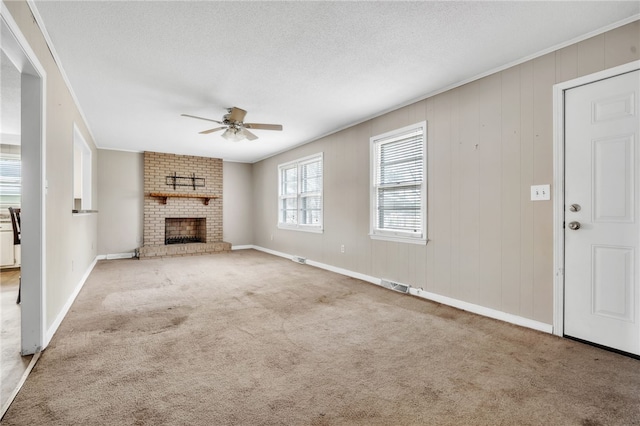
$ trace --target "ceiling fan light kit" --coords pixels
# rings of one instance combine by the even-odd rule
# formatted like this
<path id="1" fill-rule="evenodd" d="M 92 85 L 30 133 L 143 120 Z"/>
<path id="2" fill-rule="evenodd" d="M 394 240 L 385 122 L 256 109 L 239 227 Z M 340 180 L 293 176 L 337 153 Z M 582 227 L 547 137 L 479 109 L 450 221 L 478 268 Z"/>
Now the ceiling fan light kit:
<path id="1" fill-rule="evenodd" d="M 242 122 L 247 112 L 245 110 L 235 107 L 227 108 L 228 113 L 223 116 L 223 121 L 216 120 L 187 114 L 180 114 L 183 116 L 213 122 L 223 125 L 223 127 L 218 127 L 199 132 L 201 134 L 206 134 L 225 129 L 221 136 L 226 139 L 233 142 L 241 141 L 245 139 L 252 140 L 258 139 L 258 137 L 247 129 L 272 130 L 281 131 L 284 126 L 277 124 L 247 123 Z"/>
<path id="2" fill-rule="evenodd" d="M 225 130 L 221 136 L 226 139 L 233 142 L 237 142 L 245 139 L 245 135 L 241 133 L 238 128 L 230 127 Z"/>

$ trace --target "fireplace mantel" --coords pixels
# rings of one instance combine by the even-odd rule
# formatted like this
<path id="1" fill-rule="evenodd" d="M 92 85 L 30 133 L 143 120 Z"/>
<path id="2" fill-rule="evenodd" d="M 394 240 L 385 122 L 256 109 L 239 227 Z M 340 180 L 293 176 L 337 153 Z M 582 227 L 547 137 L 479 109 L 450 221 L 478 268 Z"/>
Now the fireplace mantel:
<path id="1" fill-rule="evenodd" d="M 218 196 L 213 195 L 201 194 L 167 193 L 155 192 L 151 192 L 149 195 L 153 197 L 161 198 L 163 204 L 167 204 L 167 198 L 197 198 L 202 199 L 205 205 L 209 205 L 209 200 L 218 198 Z"/>

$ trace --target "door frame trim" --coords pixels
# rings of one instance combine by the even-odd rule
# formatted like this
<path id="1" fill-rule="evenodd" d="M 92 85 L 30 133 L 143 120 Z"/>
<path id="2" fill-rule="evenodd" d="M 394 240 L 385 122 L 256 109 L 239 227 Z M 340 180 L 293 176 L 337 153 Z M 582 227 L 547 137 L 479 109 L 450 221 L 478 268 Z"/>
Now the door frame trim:
<path id="1" fill-rule="evenodd" d="M 0 5 L 0 30 L 2 34 L 2 48 L 20 72 L 22 76 L 21 91 L 21 108 L 22 114 L 21 135 L 22 163 L 28 162 L 30 167 L 23 167 L 22 185 L 29 191 L 23 191 L 22 198 L 23 213 L 22 222 L 31 232 L 24 232 L 22 238 L 22 250 L 21 275 L 22 279 L 21 336 L 21 355 L 28 355 L 38 353 L 45 348 L 46 312 L 46 199 L 46 107 L 47 73 L 3 1 Z"/>
<path id="2" fill-rule="evenodd" d="M 565 255 L 564 238 L 564 192 L 565 160 L 564 156 L 565 148 L 565 128 L 564 124 L 565 100 L 565 91 L 573 88 L 634 71 L 640 69 L 640 60 L 639 60 L 567 81 L 553 85 L 553 212 L 554 216 L 553 225 L 554 246 L 553 251 L 553 271 L 554 275 L 553 290 L 553 335 L 564 336 L 564 259 Z"/>

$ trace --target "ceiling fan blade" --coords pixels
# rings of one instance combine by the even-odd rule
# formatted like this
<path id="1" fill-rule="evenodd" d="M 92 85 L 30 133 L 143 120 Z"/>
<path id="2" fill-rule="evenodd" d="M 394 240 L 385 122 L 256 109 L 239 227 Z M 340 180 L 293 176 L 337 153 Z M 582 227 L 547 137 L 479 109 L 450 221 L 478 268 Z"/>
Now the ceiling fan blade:
<path id="1" fill-rule="evenodd" d="M 220 124 L 225 124 L 221 122 L 220 121 L 206 118 L 205 118 L 187 114 L 181 114 L 181 116 L 183 116 L 198 119 L 213 122 Z"/>
<path id="2" fill-rule="evenodd" d="M 252 123 L 245 123 L 243 127 L 252 129 L 271 130 L 275 130 L 279 131 L 283 130 L 283 126 L 278 124 L 272 124 Z"/>
<path id="3" fill-rule="evenodd" d="M 224 129 L 228 128 L 226 127 L 217 127 L 219 128 L 215 128 L 199 132 L 201 134 L 207 134 Z"/>
<path id="4" fill-rule="evenodd" d="M 245 128 L 241 130 L 243 134 L 248 140 L 255 140 L 259 138 L 254 134 Z"/>
<path id="5" fill-rule="evenodd" d="M 244 110 L 236 107 L 231 107 L 229 113 L 228 120 L 232 122 L 241 122 L 245 119 L 244 118 L 247 113 L 248 112 Z"/>

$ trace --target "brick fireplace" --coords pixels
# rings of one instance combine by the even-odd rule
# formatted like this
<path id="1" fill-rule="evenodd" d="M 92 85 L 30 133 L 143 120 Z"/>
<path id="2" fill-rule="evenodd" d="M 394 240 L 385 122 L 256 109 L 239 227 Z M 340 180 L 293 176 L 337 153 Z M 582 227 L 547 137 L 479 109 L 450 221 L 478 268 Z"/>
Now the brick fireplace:
<path id="1" fill-rule="evenodd" d="M 221 159 L 150 152 L 144 152 L 144 207 L 143 246 L 138 249 L 140 258 L 175 256 L 222 252 L 231 250 L 230 244 L 222 241 L 222 170 L 223 164 Z"/>

